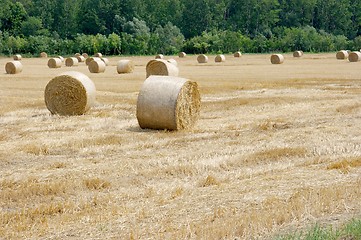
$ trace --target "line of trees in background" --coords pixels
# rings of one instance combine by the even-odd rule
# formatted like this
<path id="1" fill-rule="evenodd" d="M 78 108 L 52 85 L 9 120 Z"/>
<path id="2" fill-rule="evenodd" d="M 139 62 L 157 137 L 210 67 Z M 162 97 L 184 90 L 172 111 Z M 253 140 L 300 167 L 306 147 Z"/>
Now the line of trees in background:
<path id="1" fill-rule="evenodd" d="M 355 0 L 165 0 L 19 0 L 1 0 L 0 5 L 0 54 L 10 55 L 19 53 L 32 55 L 44 51 L 50 54 L 66 55 L 76 52 L 85 52 L 90 53 L 101 52 L 108 55 L 133 54 L 141 55 L 162 53 L 167 54 L 175 54 L 182 50 L 188 53 L 225 53 L 239 51 L 255 53 L 277 51 L 287 52 L 297 50 L 316 52 L 344 49 L 361 49 L 361 0 Z"/>

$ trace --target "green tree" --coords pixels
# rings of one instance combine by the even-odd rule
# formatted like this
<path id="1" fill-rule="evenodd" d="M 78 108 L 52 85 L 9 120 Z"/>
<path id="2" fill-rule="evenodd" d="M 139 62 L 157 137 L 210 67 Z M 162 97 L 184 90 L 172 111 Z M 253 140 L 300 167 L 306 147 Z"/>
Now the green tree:
<path id="1" fill-rule="evenodd" d="M 28 36 L 27 37 L 32 35 L 34 36 L 38 34 L 39 32 L 43 27 L 41 19 L 40 19 L 36 17 L 29 17 L 27 20 L 22 22 L 21 27 L 21 32 L 24 36 Z"/>
<path id="2" fill-rule="evenodd" d="M 173 25 L 172 23 L 168 22 L 164 27 L 158 26 L 158 28 L 153 32 L 158 36 L 159 42 L 159 44 L 158 53 L 169 54 L 174 54 L 180 51 L 184 41 L 184 37 L 179 28 L 178 27 Z"/>
<path id="3" fill-rule="evenodd" d="M 28 15 L 23 5 L 19 2 L 11 3 L 13 2 L 8 2 L 9 6 L 5 6 L 5 9 L 2 9 L 1 26 L 3 31 L 6 31 L 13 35 L 21 33 L 21 26 L 22 22 L 26 19 Z"/>

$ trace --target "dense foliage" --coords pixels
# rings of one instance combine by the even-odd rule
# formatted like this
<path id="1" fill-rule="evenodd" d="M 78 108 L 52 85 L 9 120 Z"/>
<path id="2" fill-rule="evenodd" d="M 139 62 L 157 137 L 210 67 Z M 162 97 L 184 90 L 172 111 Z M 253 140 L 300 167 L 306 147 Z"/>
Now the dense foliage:
<path id="1" fill-rule="evenodd" d="M 296 49 L 306 51 L 334 51 L 340 49 L 360 49 L 361 39 L 361 0 L 196 0 L 61 0 L 1 0 L 0 5 L 0 53 L 5 54 L 21 53 L 30 55 L 45 51 L 51 54 L 70 54 L 76 52 L 94 53 L 99 51 L 105 54 L 174 54 L 181 50 L 191 53 L 221 52 L 225 53 L 239 50 L 249 52 L 292 51 Z"/>

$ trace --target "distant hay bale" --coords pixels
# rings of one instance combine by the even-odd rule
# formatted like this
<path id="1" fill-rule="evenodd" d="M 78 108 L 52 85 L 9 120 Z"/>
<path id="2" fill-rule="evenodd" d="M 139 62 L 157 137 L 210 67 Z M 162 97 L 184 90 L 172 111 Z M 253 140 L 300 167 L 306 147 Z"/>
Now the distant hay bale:
<path id="1" fill-rule="evenodd" d="M 82 53 L 82 56 L 86 59 L 90 56 L 86 53 Z"/>
<path id="2" fill-rule="evenodd" d="M 98 53 L 100 52 L 97 53 L 93 56 L 100 58 L 102 58 L 103 54 L 102 56 L 102 53 Z"/>
<path id="3" fill-rule="evenodd" d="M 208 61 L 208 57 L 206 55 L 202 54 L 201 54 L 199 55 L 198 55 L 197 59 L 198 63 L 207 63 Z"/>
<path id="4" fill-rule="evenodd" d="M 85 62 L 85 57 L 81 55 L 80 55 L 76 57 L 79 63 L 84 62 Z"/>
<path id="5" fill-rule="evenodd" d="M 109 58 L 101 58 L 101 62 L 102 60 L 104 62 L 107 67 L 110 63 L 108 59 Z"/>
<path id="6" fill-rule="evenodd" d="M 281 54 L 272 54 L 270 59 L 272 64 L 282 64 L 284 61 L 284 56 Z"/>
<path id="7" fill-rule="evenodd" d="M 361 52 L 355 51 L 353 52 L 351 52 L 348 57 L 348 60 L 351 62 L 356 62 L 361 61 Z"/>
<path id="8" fill-rule="evenodd" d="M 341 50 L 337 52 L 336 55 L 336 59 L 341 60 L 347 59 L 349 56 L 349 55 L 348 51 L 344 50 Z"/>
<path id="9" fill-rule="evenodd" d="M 172 64 L 176 66 L 178 66 L 178 64 L 176 60 L 174 59 L 168 59 L 167 61 Z"/>
<path id="10" fill-rule="evenodd" d="M 85 62 L 87 66 L 88 65 L 90 65 L 88 64 L 92 61 L 101 61 L 101 58 L 97 57 L 90 57 L 88 58 L 87 58 Z"/>
<path id="11" fill-rule="evenodd" d="M 81 56 L 81 54 L 79 53 L 75 53 L 74 56 L 75 57 Z"/>
<path id="12" fill-rule="evenodd" d="M 88 68 L 91 74 L 92 73 L 101 73 L 105 72 L 106 66 L 106 64 L 102 61 L 98 61 L 94 60 L 92 61 L 88 64 Z"/>
<path id="13" fill-rule="evenodd" d="M 78 59 L 75 57 L 68 57 L 67 59 L 66 57 L 65 64 L 67 67 L 77 66 L 78 64 Z"/>
<path id="14" fill-rule="evenodd" d="M 49 59 L 47 64 L 49 68 L 60 68 L 62 66 L 62 62 L 60 58 L 51 58 Z"/>
<path id="15" fill-rule="evenodd" d="M 225 56 L 222 54 L 220 54 L 215 57 L 215 62 L 225 62 Z"/>
<path id="16" fill-rule="evenodd" d="M 186 53 L 185 52 L 181 52 L 178 54 L 179 58 L 183 58 L 186 57 Z"/>
<path id="17" fill-rule="evenodd" d="M 58 58 L 62 61 L 60 62 L 64 62 L 64 58 L 62 56 L 58 56 Z"/>
<path id="18" fill-rule="evenodd" d="M 5 70 L 7 74 L 17 74 L 22 72 L 23 68 L 23 66 L 20 61 L 9 61 L 11 62 L 7 62 L 5 66 Z"/>
<path id="19" fill-rule="evenodd" d="M 41 58 L 47 58 L 48 56 L 46 52 L 41 52 L 40 55 Z"/>
<path id="20" fill-rule="evenodd" d="M 22 60 L 22 56 L 20 54 L 16 54 L 13 56 L 13 60 L 18 61 Z"/>
<path id="21" fill-rule="evenodd" d="M 87 111 L 94 105 L 95 101 L 96 93 L 96 89 L 94 83 L 85 74 L 78 72 L 73 71 L 69 71 L 61 74 L 50 80 L 45 89 L 44 96 L 46 105 L 49 111 L 53 114 L 63 115 L 67 116 L 74 115 L 79 115 L 83 114 Z"/>
<path id="22" fill-rule="evenodd" d="M 134 64 L 132 60 L 119 60 L 117 64 L 117 70 L 118 74 L 126 73 L 130 73 L 133 72 L 134 68 Z"/>
<path id="23" fill-rule="evenodd" d="M 236 52 L 232 55 L 235 57 L 241 57 L 242 55 L 243 54 L 239 51 Z"/>
<path id="24" fill-rule="evenodd" d="M 155 57 L 155 59 L 164 59 L 164 55 L 162 54 L 157 54 Z"/>
<path id="25" fill-rule="evenodd" d="M 293 57 L 302 57 L 303 53 L 302 51 L 294 51 L 293 53 Z"/>
<path id="26" fill-rule="evenodd" d="M 142 86 L 138 96 L 136 114 L 138 122 L 141 128 L 177 130 L 192 128 L 198 120 L 200 113 L 200 107 L 201 99 L 197 83 L 184 78 L 165 76 L 151 76 L 146 79 Z"/>
<path id="27" fill-rule="evenodd" d="M 178 76 L 179 72 L 179 71 L 178 67 L 171 63 L 165 60 L 161 59 L 155 59 L 150 61 L 149 61 L 146 66 L 146 75 L 147 79 L 150 75 L 155 75 L 174 76 Z"/>

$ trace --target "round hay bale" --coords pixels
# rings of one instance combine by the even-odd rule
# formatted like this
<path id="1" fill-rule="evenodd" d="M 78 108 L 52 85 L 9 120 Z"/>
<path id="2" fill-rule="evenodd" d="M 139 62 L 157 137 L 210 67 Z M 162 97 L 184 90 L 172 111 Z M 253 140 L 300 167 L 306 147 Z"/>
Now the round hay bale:
<path id="1" fill-rule="evenodd" d="M 53 114 L 63 115 L 67 116 L 74 115 L 79 115 L 83 114 L 91 108 L 95 103 L 96 93 L 96 89 L 94 83 L 84 74 L 79 72 L 73 71 L 69 71 L 61 74 L 50 80 L 45 89 L 44 95 L 45 97 L 45 103 L 49 111 Z"/>
<path id="2" fill-rule="evenodd" d="M 22 56 L 20 54 L 16 54 L 13 56 L 13 60 L 18 61 L 22 60 Z"/>
<path id="3" fill-rule="evenodd" d="M 93 56 L 100 58 L 102 58 L 103 54 L 102 56 L 102 53 L 98 53 L 100 52 L 97 53 Z"/>
<path id="4" fill-rule="evenodd" d="M 80 55 L 76 57 L 79 63 L 84 62 L 85 62 L 85 60 L 84 56 Z"/>
<path id="5" fill-rule="evenodd" d="M 58 58 L 62 61 L 60 62 L 64 62 L 64 58 L 62 56 L 58 56 Z"/>
<path id="6" fill-rule="evenodd" d="M 164 59 L 164 55 L 163 54 L 159 54 L 155 56 L 155 59 Z"/>
<path id="7" fill-rule="evenodd" d="M 215 62 L 225 62 L 225 56 L 222 54 L 220 54 L 215 57 Z"/>
<path id="8" fill-rule="evenodd" d="M 178 64 L 176 60 L 174 59 L 168 59 L 167 61 L 172 64 L 176 66 L 178 66 Z"/>
<path id="9" fill-rule="evenodd" d="M 77 66 L 78 64 L 78 59 L 74 57 L 68 57 L 67 59 L 66 57 L 65 64 L 67 67 Z"/>
<path id="10" fill-rule="evenodd" d="M 136 113 L 138 122 L 141 128 L 177 130 L 192 128 L 198 120 L 200 113 L 200 107 L 201 99 L 197 83 L 184 78 L 164 76 L 151 76 L 146 79 L 142 86 L 138 96 Z"/>
<path id="11" fill-rule="evenodd" d="M 353 52 L 351 52 L 348 57 L 348 60 L 351 62 L 356 62 L 361 61 L 361 52 L 355 51 Z"/>
<path id="12" fill-rule="evenodd" d="M 60 68 L 62 66 L 62 62 L 60 58 L 51 58 L 49 59 L 47 64 L 49 68 Z"/>
<path id="13" fill-rule="evenodd" d="M 133 72 L 134 68 L 134 64 L 132 60 L 119 60 L 117 64 L 117 70 L 118 74 L 126 73 L 130 73 Z"/>
<path id="14" fill-rule="evenodd" d="M 198 55 L 197 59 L 198 63 L 207 63 L 208 61 L 208 57 L 206 55 L 202 54 L 201 54 L 199 55 Z"/>
<path id="15" fill-rule="evenodd" d="M 243 54 L 239 51 L 236 52 L 232 55 L 235 57 L 241 57 L 242 55 Z"/>
<path id="16" fill-rule="evenodd" d="M 336 55 L 336 59 L 341 60 L 347 59 L 349 55 L 348 51 L 344 50 L 341 50 L 337 52 Z"/>
<path id="17" fill-rule="evenodd" d="M 108 59 L 109 58 L 101 58 L 101 62 L 102 60 L 104 62 L 107 67 L 110 63 Z"/>
<path id="18" fill-rule="evenodd" d="M 165 60 L 161 59 L 156 59 L 148 62 L 146 66 L 146 75 L 147 79 L 150 75 L 155 75 L 174 76 L 178 76 L 179 72 L 179 71 L 178 67 L 172 64 Z"/>
<path id="19" fill-rule="evenodd" d="M 48 56 L 46 52 L 41 52 L 40 55 L 41 58 L 47 58 Z"/>
<path id="20" fill-rule="evenodd" d="M 284 61 L 284 56 L 281 54 L 272 54 L 270 59 L 272 64 L 282 64 Z"/>
<path id="21" fill-rule="evenodd" d="M 105 72 L 106 66 L 106 64 L 102 61 L 92 61 L 88 64 L 88 68 L 91 74 L 92 73 L 101 73 Z"/>
<path id="22" fill-rule="evenodd" d="M 77 57 L 82 55 L 79 53 L 75 53 L 74 57 Z"/>
<path id="23" fill-rule="evenodd" d="M 303 54 L 303 52 L 301 51 L 294 51 L 293 53 L 293 57 L 301 57 Z"/>
<path id="24" fill-rule="evenodd" d="M 5 66 L 5 70 L 7 74 L 17 74 L 22 72 L 23 68 L 23 66 L 20 61 L 9 61 L 11 62 L 7 62 Z"/>
<path id="25" fill-rule="evenodd" d="M 97 57 L 90 57 L 88 58 L 87 58 L 85 62 L 87 66 L 88 65 L 90 65 L 88 64 L 92 61 L 101 61 L 101 58 Z"/>
<path id="26" fill-rule="evenodd" d="M 178 54 L 179 58 L 183 58 L 186 57 L 186 53 L 185 52 L 181 52 Z"/>
<path id="27" fill-rule="evenodd" d="M 90 56 L 86 53 L 83 53 L 82 56 L 86 59 Z"/>

